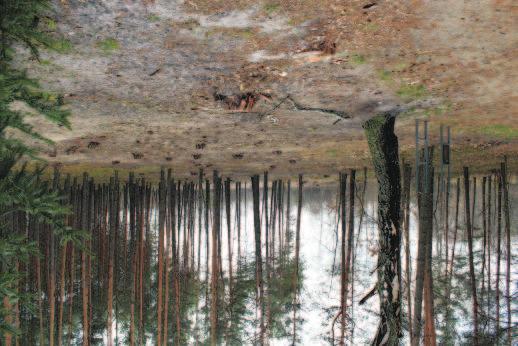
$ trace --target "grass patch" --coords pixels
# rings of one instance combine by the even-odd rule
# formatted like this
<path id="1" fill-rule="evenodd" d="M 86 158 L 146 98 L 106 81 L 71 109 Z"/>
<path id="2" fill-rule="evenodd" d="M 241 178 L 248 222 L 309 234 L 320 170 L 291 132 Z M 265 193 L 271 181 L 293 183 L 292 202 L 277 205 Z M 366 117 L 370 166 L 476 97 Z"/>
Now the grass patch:
<path id="1" fill-rule="evenodd" d="M 333 158 L 338 157 L 338 150 L 336 149 L 330 149 L 328 150 L 327 150 L 326 154 Z"/>
<path id="2" fill-rule="evenodd" d="M 120 48 L 120 44 L 119 43 L 116 39 L 112 38 L 108 38 L 98 42 L 97 45 L 104 53 L 111 53 L 119 49 Z"/>
<path id="3" fill-rule="evenodd" d="M 153 22 L 157 22 L 161 19 L 160 18 L 158 15 L 154 14 L 150 14 L 147 18 L 148 21 Z"/>
<path id="4" fill-rule="evenodd" d="M 366 63 L 366 59 L 363 55 L 359 54 L 353 54 L 351 57 L 351 62 L 356 65 L 360 65 Z"/>
<path id="5" fill-rule="evenodd" d="M 380 26 L 378 24 L 374 23 L 370 22 L 372 23 L 368 23 L 363 27 L 364 31 L 369 32 L 375 32 L 379 30 L 380 28 Z"/>
<path id="6" fill-rule="evenodd" d="M 56 30 L 57 26 L 56 21 L 51 18 L 46 18 L 45 23 L 48 29 L 49 30 L 53 31 Z"/>
<path id="7" fill-rule="evenodd" d="M 379 78 L 384 81 L 388 82 L 393 80 L 392 73 L 391 71 L 386 70 L 382 70 L 378 72 Z"/>
<path id="8" fill-rule="evenodd" d="M 59 53 L 69 53 L 72 49 L 72 43 L 69 41 L 65 39 L 59 39 L 52 41 L 50 45 L 49 45 L 51 49 L 58 52 Z"/>
<path id="9" fill-rule="evenodd" d="M 269 4 L 265 4 L 263 8 L 265 12 L 269 15 L 271 15 L 275 12 L 279 10 L 280 6 L 278 3 L 267 3 Z"/>
<path id="10" fill-rule="evenodd" d="M 501 139 L 508 139 L 506 140 L 518 139 L 518 128 L 514 128 L 507 125 L 499 124 L 493 124 L 495 125 L 490 125 L 480 128 L 480 132 L 484 135 L 494 137 Z"/>
<path id="11" fill-rule="evenodd" d="M 425 86 L 421 84 L 406 84 L 408 85 L 403 85 L 396 91 L 397 95 L 405 99 L 418 99 L 423 97 L 427 95 L 428 92 Z"/>

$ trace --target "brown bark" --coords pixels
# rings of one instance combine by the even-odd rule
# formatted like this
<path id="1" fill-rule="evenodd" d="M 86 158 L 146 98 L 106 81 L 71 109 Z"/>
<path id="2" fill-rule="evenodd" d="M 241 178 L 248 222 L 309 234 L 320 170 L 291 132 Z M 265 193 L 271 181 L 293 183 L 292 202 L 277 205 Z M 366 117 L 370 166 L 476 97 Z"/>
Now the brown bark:
<path id="1" fill-rule="evenodd" d="M 501 172 L 502 180 L 504 216 L 505 224 L 506 246 L 507 261 L 506 264 L 506 295 L 507 321 L 507 342 L 510 346 L 512 342 L 512 337 L 511 332 L 512 328 L 511 319 L 512 314 L 511 307 L 511 297 L 510 288 L 511 274 L 510 270 L 511 264 L 511 233 L 509 195 L 508 185 L 507 178 L 507 161 L 505 158 L 505 161 L 501 163 Z"/>
<path id="2" fill-rule="evenodd" d="M 261 222 L 259 206 L 260 205 L 259 188 L 259 175 L 254 175 L 251 179 L 252 183 L 253 203 L 254 225 L 255 252 L 256 270 L 256 295 L 258 295 L 260 314 L 260 338 L 259 342 L 262 346 L 264 343 L 264 334 L 265 330 L 264 323 L 264 298 L 262 266 L 261 234 Z"/>
<path id="3" fill-rule="evenodd" d="M 473 252 L 473 230 L 471 220 L 470 208 L 470 204 L 469 169 L 466 167 L 464 167 L 464 176 L 465 198 L 465 207 L 466 229 L 468 241 L 469 264 L 470 276 L 472 298 L 473 322 L 473 341 L 476 346 L 478 343 L 478 306 L 476 281 L 475 274 Z"/>
<path id="4" fill-rule="evenodd" d="M 411 270 L 410 247 L 409 235 L 410 225 L 410 197 L 411 175 L 411 166 L 405 163 L 403 171 L 403 207 L 402 205 L 403 213 L 403 220 L 404 226 L 403 226 L 405 242 L 405 250 L 406 272 L 406 285 L 407 305 L 408 323 L 409 335 L 412 336 L 413 334 L 412 321 L 412 313 L 411 290 Z"/>
<path id="5" fill-rule="evenodd" d="M 377 290 L 380 300 L 380 323 L 373 344 L 378 345 L 385 343 L 392 344 L 398 344 L 401 336 L 401 280 L 400 247 L 401 238 L 400 225 L 400 194 L 401 196 L 398 140 L 394 132 L 395 115 L 388 112 L 376 116 L 365 122 L 363 126 L 365 130 L 376 176 L 378 181 L 378 227 L 379 249 L 377 268 L 378 279 Z"/>

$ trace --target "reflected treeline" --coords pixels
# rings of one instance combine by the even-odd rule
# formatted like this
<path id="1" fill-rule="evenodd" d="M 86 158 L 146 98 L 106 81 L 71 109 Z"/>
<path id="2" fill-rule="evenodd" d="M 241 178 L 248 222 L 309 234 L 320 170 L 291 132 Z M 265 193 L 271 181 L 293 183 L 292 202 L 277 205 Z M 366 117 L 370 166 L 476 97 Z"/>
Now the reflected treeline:
<path id="1" fill-rule="evenodd" d="M 33 311 L 20 311 L 11 306 L 14 324 L 20 328 L 23 340 L 13 335 L 6 339 L 9 343 L 46 344 L 120 345 L 169 344 L 266 344 L 269 338 L 296 337 L 298 292 L 302 283 L 299 249 L 300 243 L 301 195 L 302 177 L 299 178 L 299 199 L 292 198 L 292 182 L 276 180 L 270 183 L 266 172 L 261 184 L 259 177 L 253 176 L 251 192 L 247 187 L 247 182 L 225 180 L 215 171 L 211 180 L 200 172 L 198 181 L 176 181 L 169 172 L 162 171 L 159 184 L 152 184 L 132 174 L 122 183 L 116 172 L 107 183 L 97 183 L 85 173 L 82 179 L 67 177 L 62 180 L 56 170 L 52 189 L 64 196 L 63 205 L 70 205 L 71 211 L 66 220 L 67 227 L 83 230 L 86 236 L 78 239 L 55 236 L 55 232 L 29 216 L 21 213 L 14 215 L 11 220 L 19 233 L 29 232 L 29 240 L 39 247 L 43 256 L 32 258 L 30 264 L 19 269 L 23 276 L 18 289 L 21 293 L 34 294 L 38 299 Z M 247 227 L 247 201 L 253 204 L 253 227 Z M 255 251 L 245 250 L 249 237 L 254 237 Z M 293 202 L 299 205 L 296 214 L 291 212 Z"/>
<path id="2" fill-rule="evenodd" d="M 305 187 L 303 179 L 269 181 L 268 173 L 236 182 L 215 172 L 210 177 L 200 173 L 194 181 L 175 180 L 170 171 L 162 171 L 158 184 L 132 175 L 122 182 L 117 173 L 105 183 L 97 183 L 86 174 L 81 178 L 61 177 L 56 170 L 49 189 L 64 196 L 62 203 L 72 208 L 65 220 L 66 227 L 81 231 L 58 234 L 40 220 L 20 212 L 3 218 L 41 250 L 42 257 L 31 255 L 29 262 L 18 262 L 21 279 L 17 289 L 21 296 L 35 296 L 35 306 L 3 305 L 10 313 L 11 323 L 20 328 L 21 336 L 4 333 L 3 344 L 54 345 L 168 345 L 306 344 L 316 342 L 343 345 L 371 341 L 376 332 L 376 278 L 378 247 L 376 184 L 368 184 L 368 173 L 365 169 L 359 174 L 354 170 L 339 174 L 337 185 L 325 188 Z M 411 343 L 442 344 L 510 342 L 513 331 L 512 311 L 516 308 L 515 291 L 516 275 L 511 268 L 516 259 L 511 256 L 512 231 L 511 206 L 512 196 L 505 161 L 500 168 L 482 176 L 470 176 L 468 168 L 461 177 L 450 179 L 443 171 L 435 174 L 432 166 L 422 165 L 416 177 L 408 163 L 402 167 L 401 230 L 402 245 L 400 274 L 402 279 L 401 293 L 402 333 Z"/>

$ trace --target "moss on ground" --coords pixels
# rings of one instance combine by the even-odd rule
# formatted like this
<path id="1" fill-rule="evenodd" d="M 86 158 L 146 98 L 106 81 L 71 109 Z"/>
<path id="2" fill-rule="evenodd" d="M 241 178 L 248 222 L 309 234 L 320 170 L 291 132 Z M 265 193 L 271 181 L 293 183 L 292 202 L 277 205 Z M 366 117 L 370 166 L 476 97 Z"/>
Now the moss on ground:
<path id="1" fill-rule="evenodd" d="M 480 133 L 486 136 L 493 137 L 500 139 L 511 140 L 518 139 L 518 128 L 513 127 L 508 125 L 498 124 L 491 124 L 493 125 L 488 125 L 480 128 Z"/>
<path id="2" fill-rule="evenodd" d="M 118 41 L 114 38 L 107 38 L 103 40 L 102 40 L 97 43 L 97 46 L 105 53 L 111 53 L 119 49 L 120 45 Z"/>
<path id="3" fill-rule="evenodd" d="M 407 85 L 403 85 L 396 91 L 397 95 L 407 100 L 413 100 L 417 99 L 422 98 L 428 95 L 428 91 L 426 87 L 422 84 L 405 84 Z"/>

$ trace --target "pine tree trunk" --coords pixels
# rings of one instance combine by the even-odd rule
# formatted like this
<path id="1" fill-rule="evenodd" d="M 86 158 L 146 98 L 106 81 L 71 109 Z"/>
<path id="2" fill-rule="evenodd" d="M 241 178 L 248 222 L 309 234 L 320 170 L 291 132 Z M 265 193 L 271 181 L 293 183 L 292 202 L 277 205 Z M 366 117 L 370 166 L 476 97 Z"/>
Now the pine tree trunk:
<path id="1" fill-rule="evenodd" d="M 262 266 L 261 233 L 261 222 L 259 206 L 260 205 L 259 188 L 259 175 L 254 175 L 251 180 L 252 182 L 253 204 L 254 222 L 255 255 L 256 269 L 256 294 L 258 291 L 258 296 L 260 311 L 260 339 L 259 341 L 260 345 L 264 345 L 264 334 L 265 330 L 264 323 L 264 298 Z"/>
<path id="2" fill-rule="evenodd" d="M 466 230 L 468 241 L 469 265 L 470 275 L 471 291 L 472 295 L 473 325 L 473 341 L 475 345 L 478 345 L 478 304 L 476 286 L 476 282 L 474 265 L 473 250 L 473 230 L 471 220 L 470 205 L 469 169 L 464 166 L 464 176 L 465 198 L 465 210 L 466 226 Z"/>
<path id="3" fill-rule="evenodd" d="M 210 331 L 210 344 L 213 346 L 217 345 L 217 339 L 218 321 L 217 317 L 218 311 L 218 276 L 219 272 L 218 243 L 218 236 L 221 226 L 220 210 L 221 194 L 221 178 L 218 177 L 218 173 L 214 170 L 214 188 L 213 209 L 214 215 L 213 219 L 212 238 L 212 247 L 211 294 L 211 299 L 210 322 L 211 326 Z"/>
<path id="4" fill-rule="evenodd" d="M 507 260 L 506 267 L 506 297 L 507 319 L 507 342 L 510 346 L 512 342 L 512 337 L 511 332 L 512 328 L 511 319 L 512 314 L 511 307 L 511 296 L 510 291 L 511 271 L 510 272 L 511 265 L 511 238 L 510 207 L 509 192 L 508 188 L 507 175 L 507 159 L 504 160 L 506 161 L 501 163 L 501 173 L 502 179 L 504 216 L 505 223 L 506 245 Z"/>
<path id="5" fill-rule="evenodd" d="M 341 322 L 340 345 L 345 345 L 345 331 L 346 309 L 347 300 L 346 277 L 347 265 L 346 254 L 347 235 L 346 230 L 346 187 L 347 175 L 343 173 L 340 173 L 340 201 L 341 223 L 341 276 L 340 280 L 341 284 L 340 291 L 340 306 Z"/>
<path id="6" fill-rule="evenodd" d="M 501 171 L 498 175 L 497 212 L 497 243 L 496 254 L 497 258 L 496 279 L 495 289 L 496 293 L 496 328 L 497 344 L 499 343 L 500 335 L 501 334 L 500 327 L 500 284 L 501 250 L 501 239 L 502 217 L 502 193 L 503 187 L 502 180 L 502 176 Z"/>
<path id="7" fill-rule="evenodd" d="M 377 290 L 380 301 L 380 323 L 373 344 L 378 345 L 384 344 L 397 345 L 401 336 L 401 280 L 400 247 L 401 238 L 400 225 L 400 174 L 398 148 L 398 140 L 394 132 L 395 117 L 391 114 L 385 113 L 374 117 L 365 122 L 363 126 L 365 130 L 376 176 L 378 181 L 378 223 L 379 249 L 377 271 L 378 275 Z"/>
<path id="8" fill-rule="evenodd" d="M 409 335 L 413 336 L 412 317 L 411 288 L 411 275 L 410 242 L 409 234 L 410 226 L 410 197 L 411 175 L 411 166 L 405 163 L 403 171 L 403 215 L 405 246 L 406 275 L 406 285 L 408 325 Z"/>

